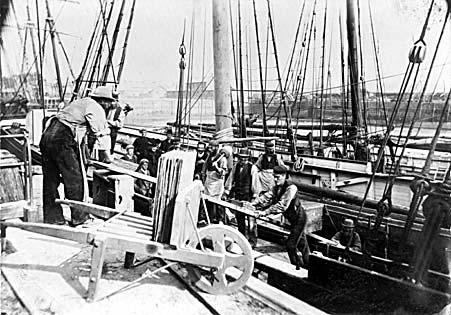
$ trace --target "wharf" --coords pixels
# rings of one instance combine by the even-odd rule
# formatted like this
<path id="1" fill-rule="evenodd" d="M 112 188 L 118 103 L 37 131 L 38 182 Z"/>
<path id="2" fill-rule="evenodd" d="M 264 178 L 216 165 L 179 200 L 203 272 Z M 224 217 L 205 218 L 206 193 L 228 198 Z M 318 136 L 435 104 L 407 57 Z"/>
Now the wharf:
<path id="1" fill-rule="evenodd" d="M 89 304 L 85 299 L 89 281 L 91 245 L 82 245 L 74 242 L 8 227 L 6 233 L 9 248 L 13 253 L 3 253 L 1 259 L 1 272 L 12 288 L 14 292 L 30 314 L 144 314 L 148 313 L 169 314 L 319 314 L 326 313 L 253 277 L 242 290 L 230 295 L 212 295 L 193 289 L 198 293 L 193 295 L 186 285 L 168 271 L 160 271 L 153 277 L 144 279 L 127 289 L 115 294 L 110 294 L 140 278 L 146 270 L 155 270 L 161 266 L 160 260 L 154 260 L 131 269 L 124 269 L 124 252 L 112 250 L 108 250 L 105 259 L 102 276 L 98 288 L 98 301 Z M 42 176 L 37 168 L 33 181 L 35 205 L 41 213 L 41 200 Z M 186 276 L 187 272 L 181 263 L 176 268 L 176 273 Z M 138 262 L 146 260 L 148 257 L 137 255 Z M 66 207 L 65 215 L 69 214 Z M 211 308 L 205 307 L 206 302 Z M 38 214 L 38 220 L 43 217 Z M 255 259 L 262 259 L 260 255 Z"/>

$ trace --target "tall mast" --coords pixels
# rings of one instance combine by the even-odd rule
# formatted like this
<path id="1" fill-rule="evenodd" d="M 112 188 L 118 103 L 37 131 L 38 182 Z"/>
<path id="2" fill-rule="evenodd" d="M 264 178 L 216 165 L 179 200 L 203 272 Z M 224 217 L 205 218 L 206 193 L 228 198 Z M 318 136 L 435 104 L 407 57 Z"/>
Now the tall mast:
<path id="1" fill-rule="evenodd" d="M 216 131 L 228 130 L 232 131 L 232 119 L 230 103 L 230 35 L 228 22 L 229 12 L 227 1 L 221 0 L 213 0 L 212 14 L 213 26 L 213 39 L 214 61 L 215 100 Z"/>
<path id="2" fill-rule="evenodd" d="M 113 70 L 113 77 L 116 85 L 118 84 L 116 80 L 116 78 L 114 78 L 114 71 L 112 62 L 114 51 L 115 49 L 118 36 L 120 27 L 122 21 L 124 8 L 125 6 L 125 0 L 123 0 L 120 9 L 118 17 L 113 35 L 112 40 L 111 46 L 109 50 L 108 56 L 106 62 L 104 66 L 102 77 L 102 81 L 105 82 L 107 81 L 110 69 Z"/>
<path id="3" fill-rule="evenodd" d="M 50 8 L 48 0 L 46 0 L 47 15 L 47 19 L 46 19 L 49 27 L 49 31 L 52 45 L 54 62 L 55 64 L 55 68 L 57 80 L 58 89 L 60 100 L 61 101 L 65 100 L 64 99 L 63 85 L 62 84 L 59 65 L 57 52 L 55 40 L 55 24 L 52 16 L 50 10 Z"/>
<path id="4" fill-rule="evenodd" d="M 129 19 L 125 38 L 122 50 L 122 54 L 118 72 L 117 77 L 117 85 L 118 83 L 119 85 L 122 72 L 125 62 L 126 51 L 127 51 L 128 40 L 132 24 L 134 13 L 134 11 L 136 0 L 133 0 Z"/>
<path id="5" fill-rule="evenodd" d="M 347 27 L 348 47 L 349 69 L 350 67 L 351 93 L 352 117 L 352 125 L 356 127 L 358 134 L 360 131 L 360 129 L 363 125 L 363 118 L 362 113 L 359 102 L 359 81 L 358 48 L 357 35 L 356 28 L 357 30 L 356 7 L 356 0 L 347 0 Z"/>

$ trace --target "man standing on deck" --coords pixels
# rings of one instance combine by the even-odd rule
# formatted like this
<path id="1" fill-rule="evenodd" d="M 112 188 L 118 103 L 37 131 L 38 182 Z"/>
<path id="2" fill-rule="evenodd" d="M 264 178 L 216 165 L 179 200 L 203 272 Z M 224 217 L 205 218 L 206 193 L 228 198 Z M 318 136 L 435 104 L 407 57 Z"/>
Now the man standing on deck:
<path id="1" fill-rule="evenodd" d="M 288 220 L 291 226 L 291 231 L 286 244 L 288 254 L 291 264 L 295 265 L 297 269 L 308 266 L 310 250 L 307 241 L 304 231 L 307 219 L 306 213 L 301 204 L 300 200 L 297 196 L 297 187 L 287 179 L 287 175 L 288 169 L 284 166 L 275 166 L 273 170 L 273 174 L 275 182 L 275 186 L 269 191 L 256 198 L 252 203 L 245 203 L 245 207 L 252 209 L 261 209 L 256 212 L 257 216 L 266 216 L 272 214 L 282 213 L 284 217 Z M 298 252 L 298 247 L 302 253 L 302 258 Z"/>
<path id="2" fill-rule="evenodd" d="M 251 201 L 253 195 L 251 186 L 252 180 L 251 174 L 252 164 L 249 160 L 250 156 L 250 151 L 246 148 L 241 148 L 238 153 L 238 162 L 233 166 L 230 174 L 225 184 L 224 199 L 233 198 L 240 201 Z M 249 222 L 249 233 L 246 233 L 246 215 L 237 211 L 235 213 L 238 229 L 242 234 L 248 238 L 249 242 L 253 248 L 257 245 L 257 231 L 252 221 Z"/>
<path id="3" fill-rule="evenodd" d="M 117 100 L 113 102 L 111 107 L 107 113 L 107 119 L 110 130 L 111 143 L 111 147 L 110 154 L 113 154 L 116 142 L 118 132 L 123 126 L 126 115 L 126 111 L 122 108 L 118 101 L 119 96 L 117 92 L 113 93 L 113 97 Z"/>
<path id="4" fill-rule="evenodd" d="M 65 198 L 73 200 L 82 201 L 87 195 L 87 184 L 85 170 L 82 160 L 80 145 L 88 130 L 95 136 L 100 148 L 108 159 L 110 147 L 109 129 L 105 113 L 114 101 L 110 88 L 102 86 L 95 89 L 90 96 L 73 101 L 48 120 L 46 127 L 40 142 L 40 148 L 42 156 L 43 182 L 43 210 L 45 223 L 64 225 L 65 221 L 61 205 L 55 203 L 55 199 L 59 198 L 58 187 L 61 181 L 64 185 Z M 89 214 L 75 209 L 71 209 L 71 220 L 70 225 L 75 226 L 82 224 L 90 219 Z"/>
<path id="5" fill-rule="evenodd" d="M 147 137 L 147 130 L 143 128 L 143 129 L 140 130 L 141 136 L 135 139 L 133 143 L 134 148 L 137 158 L 138 162 L 142 159 L 146 157 L 149 151 L 150 147 L 150 142 L 148 138 Z"/>
<path id="6" fill-rule="evenodd" d="M 258 159 L 254 166 L 252 174 L 252 189 L 254 193 L 254 197 L 256 197 L 261 193 L 271 190 L 275 184 L 273 173 L 273 168 L 276 166 L 286 166 L 282 160 L 275 152 L 275 145 L 274 141 L 266 141 L 265 144 L 265 152 Z"/>

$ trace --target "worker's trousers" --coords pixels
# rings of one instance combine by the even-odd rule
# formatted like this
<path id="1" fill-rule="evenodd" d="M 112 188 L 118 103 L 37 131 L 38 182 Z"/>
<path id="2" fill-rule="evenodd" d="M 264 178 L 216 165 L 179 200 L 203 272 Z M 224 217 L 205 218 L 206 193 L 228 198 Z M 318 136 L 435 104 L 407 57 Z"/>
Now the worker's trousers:
<path id="1" fill-rule="evenodd" d="M 307 218 L 304 209 L 299 209 L 297 217 L 289 219 L 291 226 L 291 231 L 286 244 L 287 251 L 291 264 L 295 265 L 298 267 L 307 267 L 309 262 L 310 249 L 304 231 L 306 224 Z M 298 250 L 302 252 L 302 257 L 299 255 Z"/>
<path id="2" fill-rule="evenodd" d="M 40 146 L 42 157 L 43 183 L 43 206 L 44 222 L 52 224 L 64 224 L 65 222 L 61 205 L 55 203 L 55 200 L 59 198 L 58 187 L 61 182 L 64 184 L 64 190 L 65 198 L 71 200 L 82 201 L 84 196 L 83 179 L 80 160 L 79 148 L 69 127 L 61 123 L 57 119 L 53 119 L 48 127 L 43 134 L 41 139 Z M 79 210 L 71 209 L 71 224 L 76 225 L 81 224 L 89 218 L 88 214 Z"/>

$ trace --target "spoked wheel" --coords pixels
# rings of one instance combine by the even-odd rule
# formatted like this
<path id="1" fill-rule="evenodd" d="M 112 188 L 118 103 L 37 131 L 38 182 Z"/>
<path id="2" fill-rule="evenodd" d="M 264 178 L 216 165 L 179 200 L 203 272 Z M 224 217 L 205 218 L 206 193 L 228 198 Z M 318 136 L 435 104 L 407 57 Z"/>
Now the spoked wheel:
<path id="1" fill-rule="evenodd" d="M 199 229 L 200 238 L 205 250 L 214 252 L 224 254 L 224 260 L 222 265 L 218 268 L 211 268 L 191 265 L 187 267 L 189 273 L 195 285 L 200 289 L 208 293 L 217 295 L 220 294 L 229 294 L 238 290 L 246 284 L 252 273 L 254 264 L 252 256 L 252 249 L 246 238 L 238 231 L 230 227 L 223 225 L 211 225 L 206 227 Z M 189 240 L 189 245 L 194 248 L 200 249 L 199 239 L 195 235 Z"/>

